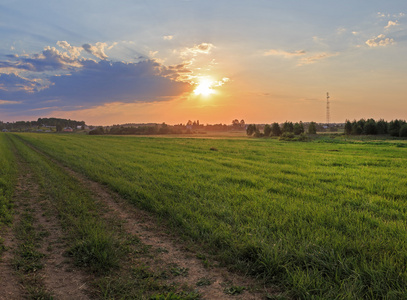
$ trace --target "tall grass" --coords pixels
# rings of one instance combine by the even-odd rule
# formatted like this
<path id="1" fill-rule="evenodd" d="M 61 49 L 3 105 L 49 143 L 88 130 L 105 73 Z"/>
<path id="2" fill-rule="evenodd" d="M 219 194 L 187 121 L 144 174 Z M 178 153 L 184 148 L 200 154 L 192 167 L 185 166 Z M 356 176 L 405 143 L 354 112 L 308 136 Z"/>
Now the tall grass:
<path id="1" fill-rule="evenodd" d="M 16 177 L 15 159 L 10 146 L 10 142 L 5 133 L 0 133 L 0 228 L 6 224 L 10 224 L 12 220 L 13 212 L 13 205 L 12 196 L 14 188 Z M 2 248 L 1 243 L 1 231 L 0 234 L 0 249 Z"/>
<path id="2" fill-rule="evenodd" d="M 338 299 L 375 298 L 399 299 L 407 297 L 407 209 L 404 202 L 407 197 L 407 179 L 405 175 L 407 164 L 406 148 L 391 143 L 325 142 L 304 143 L 269 140 L 221 140 L 124 137 L 102 137 L 24 134 L 19 136 L 62 162 L 117 191 L 131 202 L 164 218 L 183 234 L 193 239 L 202 241 L 227 264 L 244 270 L 286 288 L 293 297 Z M 220 151 L 209 151 L 213 146 Z"/>

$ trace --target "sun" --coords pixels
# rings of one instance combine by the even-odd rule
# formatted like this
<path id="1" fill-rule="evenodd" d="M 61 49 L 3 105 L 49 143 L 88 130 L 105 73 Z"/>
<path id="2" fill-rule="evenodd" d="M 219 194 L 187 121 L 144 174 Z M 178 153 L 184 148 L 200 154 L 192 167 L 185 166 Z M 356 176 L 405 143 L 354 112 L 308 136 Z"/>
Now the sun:
<path id="1" fill-rule="evenodd" d="M 197 95 L 208 96 L 215 93 L 215 92 L 214 88 L 213 90 L 214 82 L 208 79 L 201 79 L 194 90 L 194 94 Z"/>

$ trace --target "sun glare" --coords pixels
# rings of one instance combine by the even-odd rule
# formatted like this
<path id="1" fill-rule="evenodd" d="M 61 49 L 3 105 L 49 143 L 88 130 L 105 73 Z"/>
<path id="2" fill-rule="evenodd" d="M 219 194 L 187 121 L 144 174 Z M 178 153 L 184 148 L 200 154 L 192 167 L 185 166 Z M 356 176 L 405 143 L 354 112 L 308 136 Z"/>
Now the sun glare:
<path id="1" fill-rule="evenodd" d="M 197 95 L 208 96 L 215 93 L 215 91 L 213 88 L 214 82 L 210 80 L 206 79 L 204 79 L 199 82 L 194 90 L 194 94 Z"/>

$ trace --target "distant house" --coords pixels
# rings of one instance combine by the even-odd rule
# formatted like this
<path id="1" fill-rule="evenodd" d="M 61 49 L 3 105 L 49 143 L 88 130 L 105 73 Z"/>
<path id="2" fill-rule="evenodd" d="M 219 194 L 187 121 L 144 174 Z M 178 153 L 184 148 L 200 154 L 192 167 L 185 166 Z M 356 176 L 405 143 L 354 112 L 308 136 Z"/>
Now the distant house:
<path id="1" fill-rule="evenodd" d="M 65 127 L 65 129 L 64 127 L 62 131 L 65 132 L 73 132 L 73 129 L 70 127 Z"/>
<path id="2" fill-rule="evenodd" d="M 2 132 L 8 132 L 8 130 L 7 129 L 3 129 Z"/>

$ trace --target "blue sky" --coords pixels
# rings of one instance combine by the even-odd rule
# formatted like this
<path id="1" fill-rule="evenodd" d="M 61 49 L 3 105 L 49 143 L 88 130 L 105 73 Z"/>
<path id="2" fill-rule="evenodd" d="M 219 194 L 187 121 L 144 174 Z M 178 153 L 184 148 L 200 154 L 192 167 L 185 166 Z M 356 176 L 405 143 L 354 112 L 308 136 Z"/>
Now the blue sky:
<path id="1" fill-rule="evenodd" d="M 199 119 L 203 123 L 228 123 L 235 118 L 257 123 L 292 120 L 325 122 L 325 94 L 329 91 L 331 95 L 331 122 L 342 122 L 346 119 L 365 118 L 406 119 L 407 65 L 407 1 L 197 1 L 192 0 L 132 1 L 15 1 L 2 0 L 0 6 L 0 120 L 7 121 L 34 119 L 41 117 L 64 117 L 84 120 L 88 123 L 105 125 L 128 122 L 151 122 L 184 123 L 189 119 Z M 193 92 L 204 80 L 211 92 L 206 95 Z"/>

